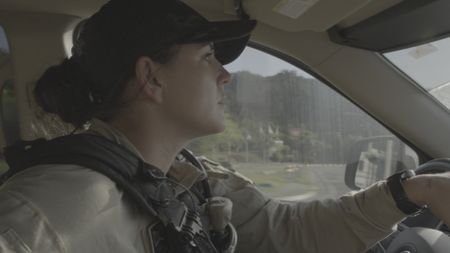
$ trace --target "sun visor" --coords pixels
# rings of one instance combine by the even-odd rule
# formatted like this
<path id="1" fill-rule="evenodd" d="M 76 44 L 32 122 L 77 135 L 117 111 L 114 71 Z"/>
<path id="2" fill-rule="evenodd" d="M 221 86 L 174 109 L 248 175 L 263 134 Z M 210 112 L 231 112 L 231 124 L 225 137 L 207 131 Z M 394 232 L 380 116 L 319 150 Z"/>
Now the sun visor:
<path id="1" fill-rule="evenodd" d="M 226 14 L 236 16 L 235 6 L 236 2 L 241 2 L 244 9 L 251 18 L 257 20 L 261 24 L 263 23 L 272 27 L 285 31 L 291 32 L 308 31 L 323 32 L 330 28 L 355 12 L 364 7 L 372 1 L 381 1 L 379 0 L 221 0 L 224 4 L 223 9 Z M 188 1 L 197 2 L 203 0 L 185 0 Z"/>
<path id="2" fill-rule="evenodd" d="M 329 37 L 333 42 L 347 46 L 380 52 L 386 52 L 400 49 L 436 40 L 450 35 L 450 19 L 448 15 L 450 12 L 450 1 L 416 0 L 414 1 L 404 1 L 378 14 L 356 24 L 352 26 L 343 28 L 336 26 L 328 30 Z"/>

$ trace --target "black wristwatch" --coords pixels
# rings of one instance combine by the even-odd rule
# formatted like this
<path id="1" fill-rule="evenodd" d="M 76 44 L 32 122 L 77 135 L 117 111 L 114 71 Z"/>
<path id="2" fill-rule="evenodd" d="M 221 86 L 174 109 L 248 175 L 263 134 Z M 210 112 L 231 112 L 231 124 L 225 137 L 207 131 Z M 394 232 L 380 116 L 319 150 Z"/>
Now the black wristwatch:
<path id="1" fill-rule="evenodd" d="M 396 205 L 401 211 L 407 215 L 412 216 L 416 216 L 422 213 L 427 206 L 419 206 L 409 200 L 404 190 L 402 183 L 406 180 L 416 175 L 413 170 L 405 170 L 390 176 L 387 180 L 387 184 L 390 191 L 396 203 Z"/>

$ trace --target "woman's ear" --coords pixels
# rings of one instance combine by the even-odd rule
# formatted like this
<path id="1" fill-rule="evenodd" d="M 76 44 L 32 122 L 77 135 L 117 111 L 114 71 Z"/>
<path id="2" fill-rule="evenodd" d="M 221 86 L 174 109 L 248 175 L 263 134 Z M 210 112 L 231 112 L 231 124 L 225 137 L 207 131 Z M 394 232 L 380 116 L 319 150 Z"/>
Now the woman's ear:
<path id="1" fill-rule="evenodd" d="M 162 87 L 159 83 L 156 78 L 153 78 L 153 80 L 149 80 L 143 89 L 142 89 L 145 94 L 151 99 L 155 102 L 159 104 L 162 103 L 163 99 L 163 94 Z"/>
<path id="2" fill-rule="evenodd" d="M 145 56 L 142 56 L 137 60 L 136 65 L 136 83 L 138 87 L 146 96 L 152 100 L 157 103 L 162 103 L 162 87 L 156 78 L 156 74 L 158 70 L 161 66 L 150 58 Z"/>

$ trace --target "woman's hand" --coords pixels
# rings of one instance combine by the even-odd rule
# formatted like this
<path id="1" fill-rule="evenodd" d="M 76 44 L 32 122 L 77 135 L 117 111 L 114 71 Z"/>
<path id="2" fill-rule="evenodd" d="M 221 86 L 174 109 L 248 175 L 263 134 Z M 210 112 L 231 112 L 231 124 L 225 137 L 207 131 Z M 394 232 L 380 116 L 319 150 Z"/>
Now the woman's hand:
<path id="1" fill-rule="evenodd" d="M 445 173 L 435 174 L 418 175 L 403 182 L 403 187 L 409 199 L 413 202 L 420 206 L 428 205 L 434 215 L 442 220 L 446 224 L 450 227 L 450 171 Z"/>

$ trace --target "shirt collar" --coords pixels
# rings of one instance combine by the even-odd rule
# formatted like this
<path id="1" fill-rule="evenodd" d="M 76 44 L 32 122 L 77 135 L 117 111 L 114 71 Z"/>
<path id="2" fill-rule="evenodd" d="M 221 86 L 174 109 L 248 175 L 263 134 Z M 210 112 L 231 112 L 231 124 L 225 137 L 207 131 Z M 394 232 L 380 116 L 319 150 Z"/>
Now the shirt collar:
<path id="1" fill-rule="evenodd" d="M 191 188 L 194 184 L 196 182 L 205 178 L 206 176 L 205 172 L 187 162 L 174 161 L 172 165 L 167 174 L 167 176 L 172 178 L 176 181 L 183 186 L 176 189 L 177 193 L 183 192 L 184 190 L 183 187 Z M 89 128 L 90 129 L 85 132 L 91 134 L 96 134 L 104 137 L 118 144 L 123 146 L 132 152 L 140 158 L 144 160 L 143 157 L 139 151 L 128 139 L 121 131 L 108 124 L 101 120 L 97 119 L 93 119 Z"/>

